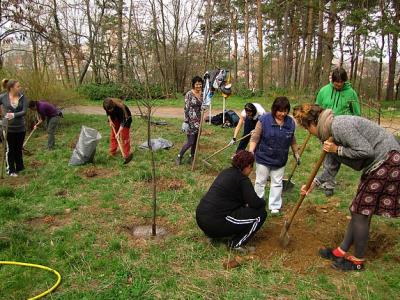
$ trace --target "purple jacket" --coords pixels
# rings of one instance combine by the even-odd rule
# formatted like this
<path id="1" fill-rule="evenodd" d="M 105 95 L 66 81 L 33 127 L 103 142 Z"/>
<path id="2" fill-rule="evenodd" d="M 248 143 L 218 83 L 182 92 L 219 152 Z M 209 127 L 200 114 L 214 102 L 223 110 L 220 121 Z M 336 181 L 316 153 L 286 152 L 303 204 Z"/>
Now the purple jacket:
<path id="1" fill-rule="evenodd" d="M 57 116 L 60 114 L 59 110 L 53 105 L 47 102 L 43 101 L 38 101 L 37 104 L 37 111 L 42 117 L 43 118 L 49 118 Z"/>

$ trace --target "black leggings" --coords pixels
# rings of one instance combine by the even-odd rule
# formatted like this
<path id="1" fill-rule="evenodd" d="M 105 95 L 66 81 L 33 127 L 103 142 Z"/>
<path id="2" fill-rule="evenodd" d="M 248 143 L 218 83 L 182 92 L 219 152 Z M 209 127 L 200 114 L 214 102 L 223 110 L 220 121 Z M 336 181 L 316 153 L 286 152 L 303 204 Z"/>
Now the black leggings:
<path id="1" fill-rule="evenodd" d="M 201 230 L 208 236 L 212 238 L 218 238 L 231 237 L 230 246 L 232 247 L 239 247 L 247 243 L 252 236 L 258 231 L 266 220 L 267 214 L 264 207 L 260 209 L 255 209 L 247 207 L 242 207 L 234 211 L 224 218 L 225 217 L 220 217 L 216 218 L 211 215 L 201 214 L 196 213 L 196 221 Z"/>
<path id="2" fill-rule="evenodd" d="M 194 133 L 196 134 L 188 134 L 187 136 L 187 140 L 186 144 L 184 144 L 179 154 L 181 158 L 184 154 L 190 147 L 191 149 L 191 156 L 194 156 L 196 144 L 197 141 L 198 133 Z"/>
<path id="3" fill-rule="evenodd" d="M 7 168 L 8 174 L 15 173 L 24 170 L 23 156 L 22 154 L 23 144 L 25 137 L 25 132 L 7 132 L 7 144 L 8 146 L 6 155 L 7 159 Z"/>
<path id="4" fill-rule="evenodd" d="M 358 258 L 362 258 L 364 257 L 367 246 L 369 235 L 370 219 L 373 215 L 369 216 L 360 214 L 352 213 L 352 217 L 350 222 L 349 222 L 345 236 L 340 246 L 341 249 L 347 252 L 354 243 L 355 250 L 355 256 Z"/>

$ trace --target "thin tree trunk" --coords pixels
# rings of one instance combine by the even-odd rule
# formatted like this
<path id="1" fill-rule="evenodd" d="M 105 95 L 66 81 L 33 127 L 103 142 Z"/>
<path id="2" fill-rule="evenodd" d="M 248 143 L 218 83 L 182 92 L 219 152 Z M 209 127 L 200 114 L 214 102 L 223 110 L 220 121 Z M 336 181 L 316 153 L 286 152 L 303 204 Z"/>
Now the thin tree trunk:
<path id="1" fill-rule="evenodd" d="M 383 59 L 383 53 L 385 42 L 385 37 L 384 30 L 382 27 L 381 32 L 381 45 L 380 49 L 379 66 L 377 84 L 377 100 L 381 102 L 382 83 L 382 79 Z M 385 7 L 384 0 L 380 1 L 381 18 L 382 22 L 384 22 L 385 16 Z"/>
<path id="2" fill-rule="evenodd" d="M 64 43 L 59 20 L 57 13 L 58 8 L 57 5 L 57 1 L 53 0 L 53 6 L 52 15 L 55 25 L 57 40 L 57 44 L 59 52 L 61 56 L 64 67 L 64 72 L 67 83 L 69 85 L 70 83 L 69 68 L 67 60 L 65 53 L 66 53 L 65 45 Z"/>
<path id="3" fill-rule="evenodd" d="M 339 45 L 340 55 L 339 66 L 341 67 L 343 66 L 344 58 L 344 54 L 343 37 L 343 21 L 339 18 L 338 17 L 339 29 Z"/>
<path id="4" fill-rule="evenodd" d="M 162 77 L 162 83 L 165 95 L 168 95 L 167 81 L 165 72 L 163 66 L 165 66 L 162 62 L 159 47 L 159 41 L 158 28 L 157 24 L 158 24 L 157 16 L 157 12 L 156 5 L 154 1 L 150 1 L 152 11 L 153 25 L 153 37 L 154 35 L 153 41 L 155 46 L 154 48 L 156 56 L 157 63 Z"/>
<path id="5" fill-rule="evenodd" d="M 257 0 L 257 31 L 258 51 L 258 89 L 262 91 L 263 89 L 263 80 L 264 82 L 263 74 L 264 76 L 263 65 L 264 65 L 263 60 L 264 55 L 263 54 L 263 30 L 262 32 L 263 26 L 262 13 L 261 4 L 261 0 Z"/>
<path id="6" fill-rule="evenodd" d="M 244 47 L 244 58 L 245 74 L 245 78 L 246 88 L 249 89 L 250 87 L 250 76 L 249 55 L 249 5 L 248 0 L 244 0 L 244 40 L 245 38 Z"/>
<path id="7" fill-rule="evenodd" d="M 391 53 L 389 59 L 388 81 L 386 91 L 386 95 L 385 100 L 394 100 L 394 86 L 396 67 L 396 60 L 398 53 L 398 41 L 399 35 L 397 31 L 392 32 L 392 38 Z M 393 6 L 395 10 L 395 14 L 394 21 L 396 26 L 399 27 L 400 25 L 400 4 L 397 0 L 393 0 Z M 389 43 L 388 46 L 389 48 Z"/>
<path id="8" fill-rule="evenodd" d="M 366 49 L 367 36 L 364 36 L 363 48 L 362 53 L 362 60 L 360 70 L 360 75 L 358 81 L 358 86 L 357 91 L 358 89 L 358 94 L 362 94 L 361 93 L 362 84 L 361 86 L 363 76 L 364 68 L 365 61 Z"/>
<path id="9" fill-rule="evenodd" d="M 32 46 L 32 53 L 33 63 L 34 71 L 37 75 L 39 73 L 38 56 L 37 41 L 37 37 L 35 33 L 31 32 L 30 35 Z"/>
<path id="10" fill-rule="evenodd" d="M 320 87 L 321 83 L 321 69 L 322 65 L 323 45 L 324 32 L 323 29 L 323 17 L 325 5 L 325 1 L 323 0 L 319 0 L 318 24 L 317 50 L 316 59 L 314 66 L 313 74 L 314 74 L 313 86 L 313 90 L 315 91 Z"/>
<path id="11" fill-rule="evenodd" d="M 337 4 L 336 0 L 332 0 L 330 4 L 329 17 L 328 25 L 325 42 L 324 52 L 323 67 L 323 71 L 322 82 L 327 82 L 330 74 L 333 57 L 333 44 L 335 33 L 336 16 Z"/>
<path id="12" fill-rule="evenodd" d="M 311 52 L 312 48 L 312 40 L 313 20 L 313 0 L 309 0 L 308 5 L 307 29 L 306 50 L 304 66 L 304 70 L 303 85 L 304 88 L 307 88 L 308 84 L 309 84 L 310 72 Z"/>
<path id="13" fill-rule="evenodd" d="M 123 57 L 123 8 L 124 2 L 123 0 L 119 0 L 116 2 L 117 18 L 118 25 L 117 28 L 117 78 L 120 83 L 124 82 L 124 78 Z"/>
<path id="14" fill-rule="evenodd" d="M 233 37 L 234 47 L 232 56 L 233 58 L 234 69 L 233 76 L 235 84 L 237 82 L 238 70 L 238 44 L 237 27 L 237 23 L 238 21 L 237 16 L 237 11 L 234 9 L 236 8 L 233 8 L 229 10 L 230 12 L 231 22 Z"/>
<path id="15" fill-rule="evenodd" d="M 288 72 L 287 68 L 288 66 L 288 54 L 289 56 L 288 49 L 288 42 L 289 38 L 288 34 L 289 22 L 288 23 L 289 16 L 289 12 L 291 4 L 291 1 L 287 1 L 286 3 L 284 17 L 283 24 L 284 28 L 282 46 L 282 55 L 283 65 L 282 69 L 279 74 L 281 74 L 280 79 L 284 87 L 288 87 L 288 82 L 287 78 Z"/>

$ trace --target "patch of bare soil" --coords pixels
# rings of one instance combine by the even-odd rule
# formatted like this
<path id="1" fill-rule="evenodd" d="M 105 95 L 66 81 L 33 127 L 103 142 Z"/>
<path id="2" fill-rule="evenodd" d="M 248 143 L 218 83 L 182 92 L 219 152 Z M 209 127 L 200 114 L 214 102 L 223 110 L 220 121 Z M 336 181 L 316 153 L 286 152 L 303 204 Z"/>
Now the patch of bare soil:
<path id="1" fill-rule="evenodd" d="M 68 195 L 68 191 L 66 190 L 59 190 L 53 195 L 61 197 L 66 197 Z"/>
<path id="2" fill-rule="evenodd" d="M 262 229 L 256 234 L 254 239 L 250 244 L 256 246 L 256 250 L 254 256 L 259 258 L 265 265 L 269 266 L 274 258 L 279 257 L 285 266 L 291 269 L 301 272 L 305 272 L 311 268 L 325 268 L 330 265 L 329 261 L 319 258 L 318 251 L 322 246 L 333 247 L 339 245 L 342 240 L 349 221 L 347 215 L 337 210 L 336 204 L 332 203 L 322 206 L 306 203 L 305 202 L 298 212 L 289 230 L 290 242 L 286 248 L 282 248 L 279 237 L 285 218 L 288 218 L 290 212 L 289 208 L 284 211 L 284 216 L 274 218 L 270 221 L 265 223 Z M 394 245 L 398 237 L 395 231 L 387 226 L 383 226 L 371 232 L 366 255 L 368 259 L 381 257 L 383 254 L 388 252 Z"/>
<path id="3" fill-rule="evenodd" d="M 40 227 L 46 225 L 50 226 L 52 228 L 56 228 L 64 226 L 70 223 L 71 221 L 71 216 L 68 214 L 64 215 L 50 215 L 34 218 L 27 220 L 27 222 L 30 226 L 35 227 Z"/>
<path id="4" fill-rule="evenodd" d="M 12 177 L 11 177 L 6 174 L 2 180 L 0 177 L 0 184 L 3 186 L 7 186 L 18 187 L 23 186 L 28 184 L 30 180 L 30 178 L 25 175 L 24 176 Z"/>
<path id="5" fill-rule="evenodd" d="M 179 179 L 165 178 L 161 178 L 157 180 L 157 188 L 159 191 L 174 190 L 178 190 L 183 189 L 186 185 L 187 184 L 183 181 Z"/>
<path id="6" fill-rule="evenodd" d="M 39 168 L 43 166 L 44 164 L 41 162 L 36 160 L 32 160 L 28 162 L 28 167 L 32 169 Z"/>
<path id="7" fill-rule="evenodd" d="M 75 149 L 77 143 L 79 139 L 79 135 L 77 135 L 69 144 L 70 149 Z"/>
<path id="8" fill-rule="evenodd" d="M 99 168 L 94 166 L 90 166 L 85 169 L 82 169 L 81 172 L 81 176 L 85 178 L 95 178 L 93 177 L 100 178 L 108 178 L 112 177 L 116 175 L 116 171 L 109 169 L 103 168 Z"/>

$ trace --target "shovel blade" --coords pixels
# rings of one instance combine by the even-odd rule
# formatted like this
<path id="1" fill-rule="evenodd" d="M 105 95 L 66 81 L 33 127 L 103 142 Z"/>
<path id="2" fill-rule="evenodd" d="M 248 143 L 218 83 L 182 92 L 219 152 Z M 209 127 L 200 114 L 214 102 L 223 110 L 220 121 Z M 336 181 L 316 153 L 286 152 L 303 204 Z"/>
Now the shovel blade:
<path id="1" fill-rule="evenodd" d="M 283 182 L 283 191 L 287 191 L 291 190 L 294 186 L 294 183 L 292 181 L 284 179 Z"/>
<path id="2" fill-rule="evenodd" d="M 280 243 L 283 248 L 286 248 L 288 245 L 290 241 L 290 237 L 288 233 L 289 227 L 288 222 L 285 220 L 284 224 L 281 231 L 279 238 L 280 238 Z"/>

